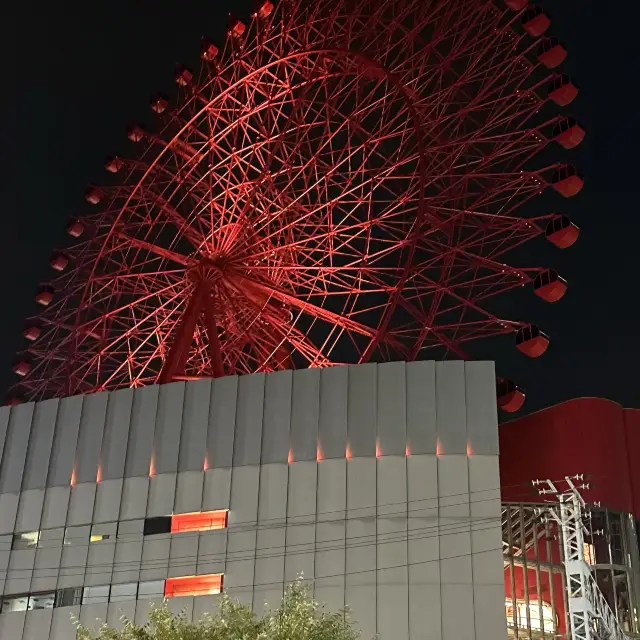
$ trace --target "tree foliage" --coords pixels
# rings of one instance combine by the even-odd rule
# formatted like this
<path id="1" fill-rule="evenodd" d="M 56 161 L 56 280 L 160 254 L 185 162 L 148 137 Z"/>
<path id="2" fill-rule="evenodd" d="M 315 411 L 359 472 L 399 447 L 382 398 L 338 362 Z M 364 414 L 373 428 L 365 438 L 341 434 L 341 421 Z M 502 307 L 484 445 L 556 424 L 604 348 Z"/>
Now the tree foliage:
<path id="1" fill-rule="evenodd" d="M 185 612 L 176 615 L 171 613 L 166 602 L 160 607 L 151 609 L 148 623 L 142 627 L 125 618 L 122 631 L 104 624 L 97 632 L 78 624 L 78 640 L 357 640 L 360 635 L 351 621 L 346 610 L 335 613 L 328 613 L 312 598 L 300 579 L 287 588 L 283 600 L 277 609 L 267 611 L 262 618 L 257 617 L 248 606 L 235 602 L 225 594 L 221 596 L 216 615 L 205 614 L 199 622 L 189 622 Z"/>

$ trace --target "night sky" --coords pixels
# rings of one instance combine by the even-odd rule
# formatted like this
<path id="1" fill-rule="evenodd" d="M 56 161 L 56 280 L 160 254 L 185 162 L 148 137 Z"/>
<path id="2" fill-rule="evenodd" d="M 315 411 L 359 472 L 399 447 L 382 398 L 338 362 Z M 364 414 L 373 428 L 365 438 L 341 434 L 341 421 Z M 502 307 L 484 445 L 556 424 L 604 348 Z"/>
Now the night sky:
<path id="1" fill-rule="evenodd" d="M 127 148 L 125 130 L 130 121 L 151 122 L 148 98 L 157 91 L 174 93 L 173 73 L 176 62 L 196 64 L 201 36 L 222 40 L 229 10 L 248 16 L 249 2 L 223 0 L 168 2 L 119 0 L 63 5 L 40 1 L 13 4 L 11 17 L 4 15 L 1 42 L 4 64 L 0 106 L 1 192 L 0 270 L 3 286 L 0 319 L 0 391 L 16 380 L 9 367 L 24 343 L 21 333 L 24 318 L 38 310 L 32 298 L 38 283 L 51 276 L 48 261 L 52 248 L 66 246 L 66 219 L 87 210 L 83 196 L 86 184 L 102 179 L 104 156 Z M 581 228 L 579 243 L 563 252 L 547 245 L 543 239 L 532 243 L 518 257 L 524 266 L 554 267 L 569 281 L 570 290 L 562 301 L 549 306 L 524 289 L 503 302 L 510 318 L 536 322 L 553 338 L 548 353 L 533 361 L 516 351 L 512 337 L 486 342 L 473 349 L 475 356 L 497 360 L 498 372 L 519 382 L 528 392 L 527 412 L 576 396 L 603 396 L 632 407 L 640 407 L 640 395 L 636 393 L 636 364 L 640 359 L 637 292 L 639 225 L 637 203 L 640 132 L 635 95 L 640 59 L 638 40 L 640 5 L 632 1 L 603 3 L 592 0 L 540 0 L 552 18 L 551 32 L 567 46 L 570 55 L 562 68 L 580 88 L 580 95 L 567 111 L 578 118 L 587 130 L 587 138 L 577 150 L 566 152 L 558 148 L 554 157 L 577 165 L 587 179 L 582 193 L 572 200 L 545 197 L 539 206 L 570 215 Z"/>

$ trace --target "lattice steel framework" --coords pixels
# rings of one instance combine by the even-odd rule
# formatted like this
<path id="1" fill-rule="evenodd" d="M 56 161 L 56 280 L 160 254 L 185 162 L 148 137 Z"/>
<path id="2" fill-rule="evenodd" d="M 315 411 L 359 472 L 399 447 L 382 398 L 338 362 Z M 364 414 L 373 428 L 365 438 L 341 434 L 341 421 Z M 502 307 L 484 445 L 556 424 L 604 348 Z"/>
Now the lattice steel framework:
<path id="1" fill-rule="evenodd" d="M 198 72 L 182 67 L 176 73 L 179 95 L 174 108 L 161 96 L 151 102 L 160 124 L 148 131 L 137 125 L 130 128 L 128 138 L 142 148 L 138 156 L 110 158 L 105 167 L 114 176 L 108 184 L 86 192 L 96 211 L 72 222 L 68 230 L 78 241 L 51 261 L 62 274 L 40 291 L 38 301 L 45 307 L 24 332 L 33 343 L 18 366 L 23 393 L 32 399 L 209 376 L 393 359 L 416 359 L 433 347 L 465 358 L 464 342 L 516 331 L 530 324 L 492 314 L 488 300 L 534 281 L 544 268 L 508 265 L 507 252 L 543 233 L 556 214 L 524 216 L 521 206 L 551 185 L 566 196 L 580 189 L 582 179 L 565 164 L 538 165 L 535 158 L 552 139 L 573 147 L 566 134 L 576 134 L 574 123 L 546 108 L 549 98 L 562 105 L 576 93 L 570 82 L 540 62 L 538 30 L 521 26 L 523 14 L 486 0 L 323 0 L 316 2 L 285 0 L 274 6 L 264 1 L 248 25 L 233 20 L 222 51 L 205 41 Z"/>
<path id="2" fill-rule="evenodd" d="M 571 634 L 572 640 L 628 640 L 619 623 L 599 587 L 589 565 L 585 560 L 585 534 L 587 530 L 582 517 L 587 506 L 578 489 L 589 489 L 587 484 L 576 485 L 574 481 L 583 481 L 583 476 L 565 477 L 567 490 L 563 492 L 558 490 L 554 483 L 549 480 L 534 482 L 534 487 L 541 484 L 547 487 L 539 490 L 540 495 L 554 495 L 560 503 L 555 507 L 549 507 L 546 511 L 558 524 L 561 530 L 563 547 L 563 558 L 566 576 Z"/>

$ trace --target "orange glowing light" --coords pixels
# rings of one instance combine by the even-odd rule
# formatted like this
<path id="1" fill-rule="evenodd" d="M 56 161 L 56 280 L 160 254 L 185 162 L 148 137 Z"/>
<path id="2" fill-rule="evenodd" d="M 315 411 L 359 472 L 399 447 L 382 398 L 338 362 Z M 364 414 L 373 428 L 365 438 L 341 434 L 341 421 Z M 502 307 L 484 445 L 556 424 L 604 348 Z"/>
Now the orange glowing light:
<path id="1" fill-rule="evenodd" d="M 293 454 L 292 450 L 289 450 L 288 455 L 288 463 L 290 464 L 294 461 Z"/>
<path id="2" fill-rule="evenodd" d="M 407 443 L 405 450 L 405 454 L 406 456 L 410 456 L 411 454 L 411 449 L 409 444 Z"/>
<path id="3" fill-rule="evenodd" d="M 210 470 L 209 469 L 209 464 L 208 457 L 205 453 L 204 462 L 204 471 Z"/>
<path id="4" fill-rule="evenodd" d="M 376 441 L 376 457 L 378 458 L 382 456 L 382 452 L 379 441 Z"/>
<path id="5" fill-rule="evenodd" d="M 223 585 L 223 574 L 210 574 L 203 575 L 168 578 L 165 582 L 165 588 L 164 595 L 168 598 L 184 596 L 194 596 L 218 594 L 221 593 Z"/>
<path id="6" fill-rule="evenodd" d="M 436 446 L 436 452 L 437 456 L 439 456 L 443 454 L 442 446 L 440 441 L 438 438 Z"/>
<path id="7" fill-rule="evenodd" d="M 149 477 L 153 477 L 156 475 L 155 464 L 154 456 L 152 456 L 150 461 L 149 476 Z"/>
<path id="8" fill-rule="evenodd" d="M 76 472 L 75 465 L 72 470 L 71 478 L 70 483 L 71 486 L 75 486 L 76 482 Z"/>
<path id="9" fill-rule="evenodd" d="M 99 483 L 102 481 L 102 467 L 99 463 L 97 471 L 96 482 Z"/>
<path id="10" fill-rule="evenodd" d="M 317 449 L 317 461 L 321 461 L 324 459 L 321 447 L 318 444 Z"/>
<path id="11" fill-rule="evenodd" d="M 346 449 L 345 456 L 346 454 L 346 459 L 351 459 L 352 457 L 351 449 L 350 448 L 349 444 L 347 444 Z"/>
<path id="12" fill-rule="evenodd" d="M 473 455 L 473 451 L 471 446 L 470 443 L 467 443 L 467 447 L 466 452 L 467 450 L 467 456 L 471 456 Z"/>
<path id="13" fill-rule="evenodd" d="M 228 510 L 216 510 L 218 511 L 196 512 L 177 514 L 172 515 L 171 522 L 171 534 L 176 533 L 217 530 L 225 529 L 227 525 Z"/>

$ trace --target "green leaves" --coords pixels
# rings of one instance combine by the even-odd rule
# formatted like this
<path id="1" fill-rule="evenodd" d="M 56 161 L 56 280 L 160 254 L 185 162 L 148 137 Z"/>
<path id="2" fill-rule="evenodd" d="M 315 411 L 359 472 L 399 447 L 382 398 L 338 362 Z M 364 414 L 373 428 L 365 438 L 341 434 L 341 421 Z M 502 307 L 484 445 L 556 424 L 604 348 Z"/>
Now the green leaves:
<path id="1" fill-rule="evenodd" d="M 360 635 L 353 625 L 346 610 L 330 614 L 318 603 L 312 599 L 301 577 L 287 588 L 279 608 L 267 612 L 262 618 L 258 618 L 248 606 L 233 601 L 225 593 L 220 596 L 217 613 L 213 615 L 206 613 L 199 622 L 188 622 L 185 611 L 175 616 L 169 609 L 166 600 L 163 606 L 151 610 L 148 624 L 140 626 L 125 618 L 121 619 L 124 624 L 122 631 L 104 625 L 96 632 L 77 623 L 78 629 L 77 640 L 358 640 Z"/>

